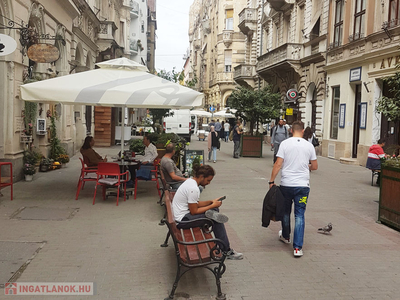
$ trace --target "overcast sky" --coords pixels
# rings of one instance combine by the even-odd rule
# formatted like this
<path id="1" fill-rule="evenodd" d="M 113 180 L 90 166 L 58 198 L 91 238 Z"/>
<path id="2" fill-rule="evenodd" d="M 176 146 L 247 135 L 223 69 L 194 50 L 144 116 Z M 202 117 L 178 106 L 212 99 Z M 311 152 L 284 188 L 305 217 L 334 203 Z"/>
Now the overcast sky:
<path id="1" fill-rule="evenodd" d="M 188 28 L 189 26 L 189 10 L 190 6 L 193 2 L 193 0 L 157 0 L 156 15 L 157 13 L 157 29 L 156 33 L 157 37 L 156 44 L 156 51 L 155 66 L 157 70 L 165 69 L 167 71 L 171 71 L 175 66 L 177 71 L 182 71 L 184 62 L 183 58 L 189 46 Z"/>

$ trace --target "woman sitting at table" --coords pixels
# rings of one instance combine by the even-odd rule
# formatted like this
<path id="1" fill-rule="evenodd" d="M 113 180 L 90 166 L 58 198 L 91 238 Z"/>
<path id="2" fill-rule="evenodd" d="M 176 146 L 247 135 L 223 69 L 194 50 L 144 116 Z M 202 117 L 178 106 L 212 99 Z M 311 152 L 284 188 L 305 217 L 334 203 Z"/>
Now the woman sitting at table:
<path id="1" fill-rule="evenodd" d="M 104 159 L 95 151 L 94 151 L 92 147 L 94 146 L 95 142 L 93 137 L 88 135 L 85 139 L 84 143 L 80 150 L 81 153 L 84 158 L 84 160 L 88 167 L 97 166 L 99 162 L 107 162 L 107 158 L 106 155 Z"/>

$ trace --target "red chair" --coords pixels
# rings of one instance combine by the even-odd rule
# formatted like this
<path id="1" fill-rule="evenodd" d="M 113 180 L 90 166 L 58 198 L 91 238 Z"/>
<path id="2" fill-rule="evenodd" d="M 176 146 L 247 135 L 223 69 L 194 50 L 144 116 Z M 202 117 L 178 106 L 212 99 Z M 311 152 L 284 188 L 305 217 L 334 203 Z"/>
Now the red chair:
<path id="1" fill-rule="evenodd" d="M 158 167 L 160 163 L 160 159 L 158 158 L 156 158 L 153 163 L 154 170 L 153 168 L 151 171 L 151 179 L 149 180 L 141 179 L 136 176 L 135 182 L 134 195 L 134 199 L 136 199 L 137 191 L 137 187 L 138 181 L 155 181 L 159 197 L 161 197 L 159 182 L 158 177 Z"/>
<path id="2" fill-rule="evenodd" d="M 129 171 L 124 173 L 120 173 L 120 167 L 118 163 L 98 163 L 97 177 L 95 191 L 93 201 L 93 206 L 95 203 L 96 194 L 98 185 L 101 185 L 103 189 L 103 200 L 105 200 L 106 187 L 117 187 L 117 202 L 116 204 L 118 207 L 119 199 L 120 186 L 123 185 L 124 191 L 124 201 L 126 201 L 126 186 L 127 178 Z M 125 176 L 125 178 L 120 178 Z"/>
<path id="3" fill-rule="evenodd" d="M 78 197 L 80 192 L 84 187 L 86 181 L 97 181 L 97 175 L 96 177 L 97 167 L 89 167 L 85 166 L 85 161 L 80 158 L 79 158 L 81 162 L 81 173 L 79 178 L 77 187 L 76 200 L 78 200 Z"/>

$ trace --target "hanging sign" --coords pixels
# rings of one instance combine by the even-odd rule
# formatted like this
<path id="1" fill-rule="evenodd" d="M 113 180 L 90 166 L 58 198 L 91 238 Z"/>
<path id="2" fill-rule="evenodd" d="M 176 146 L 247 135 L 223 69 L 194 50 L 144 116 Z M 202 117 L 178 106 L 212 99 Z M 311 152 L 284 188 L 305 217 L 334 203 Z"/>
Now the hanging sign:
<path id="1" fill-rule="evenodd" d="M 293 114 L 293 108 L 287 108 L 286 111 L 286 115 L 289 116 L 289 115 L 292 116 Z"/>
<path id="2" fill-rule="evenodd" d="M 299 96 L 298 91 L 294 89 L 289 89 L 291 90 L 288 90 L 286 95 L 287 101 L 285 102 L 296 102 L 296 100 L 297 100 Z"/>
<path id="3" fill-rule="evenodd" d="M 3 34 L 0 34 L 0 56 L 5 56 L 12 53 L 16 50 L 17 46 L 17 42 L 11 37 L 7 35 Z"/>
<path id="4" fill-rule="evenodd" d="M 58 48 L 52 45 L 42 43 L 44 44 L 35 44 L 29 47 L 27 54 L 29 58 L 30 59 L 38 63 L 50 63 L 55 61 L 59 59 L 60 54 Z"/>

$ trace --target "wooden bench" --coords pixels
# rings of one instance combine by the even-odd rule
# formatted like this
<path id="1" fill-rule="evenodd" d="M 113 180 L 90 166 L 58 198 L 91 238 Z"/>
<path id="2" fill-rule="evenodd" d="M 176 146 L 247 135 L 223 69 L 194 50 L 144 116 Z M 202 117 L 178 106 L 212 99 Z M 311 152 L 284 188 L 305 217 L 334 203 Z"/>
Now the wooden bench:
<path id="1" fill-rule="evenodd" d="M 178 224 L 183 224 L 188 229 L 178 229 L 177 224 L 175 221 L 172 209 L 172 195 L 167 189 L 165 192 L 165 205 L 167 213 L 163 221 L 167 225 L 169 230 L 165 244 L 171 236 L 174 243 L 176 256 L 178 265 L 175 282 L 173 284 L 171 292 L 165 300 L 173 299 L 180 278 L 188 271 L 193 268 L 204 267 L 211 271 L 215 275 L 218 294 L 216 300 L 226 300 L 225 294 L 221 292 L 220 280 L 226 269 L 224 262 L 226 258 L 227 252 L 220 250 L 224 243 L 222 240 L 214 238 L 212 234 L 212 228 L 213 222 L 209 219 L 200 219 L 192 221 L 182 222 Z M 203 227 L 196 227 L 188 228 L 191 224 L 199 226 L 200 221 Z M 217 265 L 212 267 L 209 265 Z"/>

